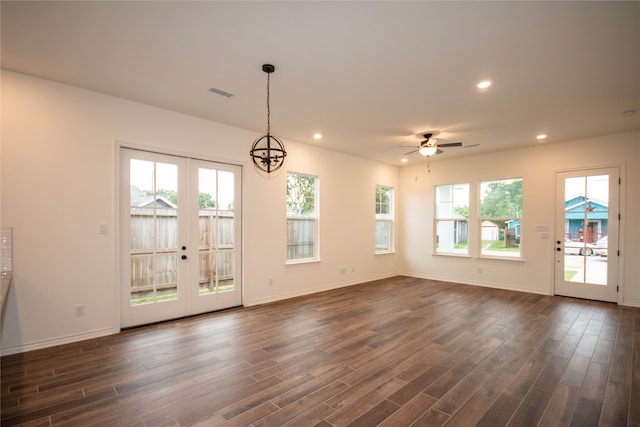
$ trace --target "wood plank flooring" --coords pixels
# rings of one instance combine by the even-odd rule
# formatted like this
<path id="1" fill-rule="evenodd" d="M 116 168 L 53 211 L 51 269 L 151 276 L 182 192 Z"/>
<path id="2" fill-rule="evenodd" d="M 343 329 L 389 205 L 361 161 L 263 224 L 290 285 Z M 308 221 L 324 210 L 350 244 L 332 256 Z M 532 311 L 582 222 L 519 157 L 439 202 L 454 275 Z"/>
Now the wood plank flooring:
<path id="1" fill-rule="evenodd" d="M 1 358 L 1 426 L 10 426 L 327 426 L 640 426 L 640 309 L 562 297 L 553 297 L 403 277 L 397 277 L 255 307 L 235 309 L 126 331 L 117 335 Z"/>

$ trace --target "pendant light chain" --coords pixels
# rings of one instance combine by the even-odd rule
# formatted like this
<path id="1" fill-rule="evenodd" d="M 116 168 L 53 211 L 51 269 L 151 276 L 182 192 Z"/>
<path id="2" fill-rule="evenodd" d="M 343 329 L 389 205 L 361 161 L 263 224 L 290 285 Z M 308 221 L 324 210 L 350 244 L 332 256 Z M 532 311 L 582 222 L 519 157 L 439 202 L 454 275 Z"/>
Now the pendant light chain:
<path id="1" fill-rule="evenodd" d="M 267 135 L 270 135 L 270 73 L 267 73 Z"/>

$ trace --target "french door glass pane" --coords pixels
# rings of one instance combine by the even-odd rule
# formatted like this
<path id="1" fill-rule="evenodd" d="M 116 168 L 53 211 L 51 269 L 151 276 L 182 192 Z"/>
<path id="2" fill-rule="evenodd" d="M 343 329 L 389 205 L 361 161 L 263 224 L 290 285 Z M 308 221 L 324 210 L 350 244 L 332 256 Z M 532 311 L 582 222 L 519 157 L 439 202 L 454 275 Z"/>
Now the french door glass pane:
<path id="1" fill-rule="evenodd" d="M 605 175 L 565 178 L 565 237 L 564 246 L 565 250 L 564 275 L 566 281 L 599 285 L 607 285 L 607 240 L 609 213 L 609 176 Z"/>
<path id="2" fill-rule="evenodd" d="M 199 271 L 198 294 L 203 295 L 235 289 L 233 261 L 235 254 L 234 186 L 234 172 L 205 168 L 199 168 L 198 172 L 200 201 L 199 220 Z"/>
<path id="3" fill-rule="evenodd" d="M 177 299 L 177 238 L 178 170 L 177 165 L 146 160 L 130 159 L 130 210 L 131 232 L 130 241 L 131 271 L 130 304 L 137 305 Z"/>

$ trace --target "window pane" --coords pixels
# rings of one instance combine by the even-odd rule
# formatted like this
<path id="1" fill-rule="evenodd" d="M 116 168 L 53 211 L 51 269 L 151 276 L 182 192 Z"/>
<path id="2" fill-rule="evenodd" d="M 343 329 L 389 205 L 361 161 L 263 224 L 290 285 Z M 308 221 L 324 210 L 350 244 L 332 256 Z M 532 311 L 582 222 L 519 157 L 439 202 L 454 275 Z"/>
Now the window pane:
<path id="1" fill-rule="evenodd" d="M 391 212 L 391 188 L 376 186 L 376 215 L 389 215 Z"/>
<path id="2" fill-rule="evenodd" d="M 317 237 L 318 229 L 317 214 L 318 182 L 317 177 L 292 173 L 287 173 L 287 260 L 314 260 L 318 258 L 318 246 Z"/>
<path id="3" fill-rule="evenodd" d="M 302 259 L 315 258 L 315 246 L 314 242 L 315 228 L 315 220 L 311 219 L 287 219 L 287 237 L 288 235 L 287 252 L 287 259 L 293 260 Z"/>
<path id="4" fill-rule="evenodd" d="M 315 177 L 290 173 L 287 176 L 287 213 L 295 215 L 315 215 Z"/>
<path id="5" fill-rule="evenodd" d="M 522 178 L 481 182 L 480 189 L 481 231 L 482 244 L 481 255 L 516 257 L 520 257 L 522 208 Z"/>
<path id="6" fill-rule="evenodd" d="M 469 183 L 463 183 L 461 184 L 441 185 L 435 187 L 436 204 L 435 208 L 436 222 L 435 228 L 436 232 L 435 252 L 440 253 L 468 254 L 468 228 L 469 206 Z"/>
<path id="7" fill-rule="evenodd" d="M 436 252 L 445 253 L 451 253 L 468 254 L 468 221 L 464 220 L 437 220 L 437 231 Z"/>
<path id="8" fill-rule="evenodd" d="M 392 221 L 376 221 L 376 251 L 382 252 L 385 251 L 392 251 L 391 243 L 391 239 Z"/>

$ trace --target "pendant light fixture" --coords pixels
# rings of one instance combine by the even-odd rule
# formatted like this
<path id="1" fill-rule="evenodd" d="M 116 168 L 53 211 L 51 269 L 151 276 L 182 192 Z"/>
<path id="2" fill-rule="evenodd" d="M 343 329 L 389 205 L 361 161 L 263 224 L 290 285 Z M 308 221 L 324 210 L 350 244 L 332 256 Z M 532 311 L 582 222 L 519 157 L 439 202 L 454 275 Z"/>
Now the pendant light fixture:
<path id="1" fill-rule="evenodd" d="M 263 64 L 262 69 L 267 75 L 267 133 L 255 140 L 250 152 L 254 165 L 263 172 L 270 173 L 279 169 L 283 164 L 287 154 L 283 143 L 277 138 L 270 134 L 270 92 L 269 88 L 270 78 L 270 74 L 275 71 L 275 66 L 268 64 Z"/>

